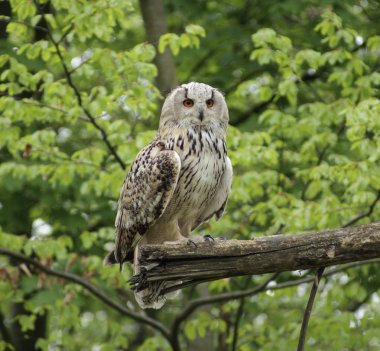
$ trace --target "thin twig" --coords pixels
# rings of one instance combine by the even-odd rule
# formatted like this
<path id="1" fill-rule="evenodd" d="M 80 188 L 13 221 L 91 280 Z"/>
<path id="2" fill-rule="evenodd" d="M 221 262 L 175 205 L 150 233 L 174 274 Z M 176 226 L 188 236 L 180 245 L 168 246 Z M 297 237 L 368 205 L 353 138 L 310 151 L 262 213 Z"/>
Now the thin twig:
<path id="1" fill-rule="evenodd" d="M 305 310 L 303 319 L 300 332 L 298 347 L 297 346 L 297 351 L 303 351 L 306 338 L 307 329 L 313 305 L 318 288 L 321 278 L 325 269 L 325 267 L 320 267 L 317 271 L 317 273 L 314 278 L 314 282 L 311 290 L 307 305 Z"/>
<path id="2" fill-rule="evenodd" d="M 372 214 L 377 203 L 380 199 L 380 189 L 377 193 L 376 197 L 372 203 L 370 205 L 368 211 L 364 212 L 365 213 L 360 214 L 347 222 L 341 227 L 345 228 L 351 226 L 356 223 L 360 220 L 366 217 L 368 217 Z"/>
<path id="3" fill-rule="evenodd" d="M 350 263 L 342 265 L 338 268 L 332 269 L 325 273 L 324 272 L 324 277 L 331 276 L 351 268 L 353 268 L 368 264 L 375 263 L 380 263 L 380 259 L 373 259 L 369 260 Z M 302 284 L 306 284 L 314 281 L 315 277 L 316 276 L 312 276 L 285 282 L 277 284 L 277 285 L 266 288 L 265 290 L 273 290 L 273 291 L 301 285 Z"/>
<path id="4" fill-rule="evenodd" d="M 248 111 L 243 113 L 235 119 L 230 123 L 231 125 L 236 126 L 244 122 L 253 114 L 259 114 L 273 102 L 277 94 L 273 93 L 271 97 L 266 101 L 254 106 L 249 110 Z"/>
<path id="5" fill-rule="evenodd" d="M 67 30 L 61 37 L 57 42 L 58 45 L 67 37 L 74 28 L 74 26 L 71 22 L 71 24 Z"/>
<path id="6" fill-rule="evenodd" d="M 85 60 L 82 60 L 81 63 L 69 71 L 70 75 L 77 71 L 79 69 L 86 64 L 91 61 L 92 58 L 91 57 Z"/>
<path id="7" fill-rule="evenodd" d="M 236 314 L 236 317 L 233 328 L 233 335 L 232 346 L 231 351 L 236 351 L 237 344 L 238 338 L 239 327 L 240 321 L 243 315 L 245 303 L 245 298 L 241 298 L 240 301 Z"/>
<path id="8" fill-rule="evenodd" d="M 236 351 L 236 349 L 238 338 L 238 334 L 240 321 L 243 315 L 245 303 L 245 297 L 241 298 L 239 304 L 236 314 L 235 321 L 233 327 L 233 337 L 231 351 Z M 249 275 L 246 280 L 244 285 L 244 289 L 247 289 L 248 286 L 250 281 L 251 281 L 251 277 Z"/>

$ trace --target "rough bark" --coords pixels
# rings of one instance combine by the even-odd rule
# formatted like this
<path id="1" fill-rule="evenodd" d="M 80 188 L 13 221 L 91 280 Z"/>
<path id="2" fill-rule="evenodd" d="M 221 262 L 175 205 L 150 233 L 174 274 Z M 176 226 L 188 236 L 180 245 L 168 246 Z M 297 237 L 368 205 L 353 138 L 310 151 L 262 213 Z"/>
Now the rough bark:
<path id="1" fill-rule="evenodd" d="M 181 243 L 169 245 L 148 245 L 141 247 L 140 263 L 142 267 L 141 273 L 130 280 L 134 288 L 143 289 L 146 281 L 158 281 L 179 280 L 183 282 L 162 292 L 166 292 L 178 289 L 198 282 L 235 276 L 259 274 L 298 270 L 327 266 L 370 259 L 380 257 L 380 222 L 366 225 L 304 234 L 282 235 L 255 238 L 254 240 L 228 240 L 197 243 L 197 247 Z"/>
<path id="2" fill-rule="evenodd" d="M 158 89 L 164 94 L 168 92 L 177 85 L 175 64 L 169 48 L 167 47 L 163 54 L 159 53 L 157 48 L 160 36 L 168 32 L 167 24 L 165 18 L 163 2 L 162 0 L 141 0 L 139 1 L 145 29 L 147 40 L 156 47 L 157 53 L 154 62 L 158 69 L 157 84 Z"/>

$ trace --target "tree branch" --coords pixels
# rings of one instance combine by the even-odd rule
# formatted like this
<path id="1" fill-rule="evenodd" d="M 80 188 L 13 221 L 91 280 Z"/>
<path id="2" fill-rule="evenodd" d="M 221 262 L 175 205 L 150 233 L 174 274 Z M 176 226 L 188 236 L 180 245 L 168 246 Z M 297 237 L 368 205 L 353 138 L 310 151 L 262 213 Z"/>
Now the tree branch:
<path id="1" fill-rule="evenodd" d="M 239 330 L 240 321 L 243 315 L 245 304 L 245 298 L 241 298 L 239 304 L 236 314 L 235 321 L 233 325 L 233 335 L 231 351 L 236 351 L 237 344 L 238 340 Z"/>
<path id="2" fill-rule="evenodd" d="M 259 114 L 264 110 L 275 100 L 277 96 L 277 92 L 274 92 L 270 98 L 266 101 L 262 102 L 257 105 L 253 106 L 249 111 L 244 112 L 239 116 L 230 122 L 230 124 L 236 126 L 244 122 L 250 118 L 253 114 Z M 297 81 L 297 83 L 301 82 L 305 82 L 315 80 L 321 77 L 320 75 L 315 74 L 311 75 L 306 72 L 302 75 L 301 79 Z M 237 82 L 232 86 L 225 91 L 227 94 L 234 89 L 246 79 L 245 77 L 245 79 L 241 79 L 240 82 Z"/>
<path id="3" fill-rule="evenodd" d="M 265 287 L 255 287 L 239 291 L 235 291 L 219 294 L 204 298 L 200 298 L 193 300 L 187 308 L 180 313 L 187 315 L 183 317 L 177 316 L 174 323 L 178 320 L 184 320 L 199 307 L 203 306 L 203 305 L 228 301 L 255 295 L 262 292 L 270 290 L 279 290 L 313 282 L 315 278 L 314 276 L 288 281 L 269 286 L 269 282 L 275 282 L 276 277 L 278 277 L 278 272 L 269 278 L 265 283 Z M 351 268 L 373 263 L 380 263 L 380 259 L 373 259 L 369 260 L 349 263 L 342 265 L 338 268 L 332 269 L 323 275 L 324 277 L 331 276 Z"/>
<path id="4" fill-rule="evenodd" d="M 319 285 L 322 276 L 325 269 L 325 267 L 321 267 L 317 270 L 317 274 L 314 277 L 314 281 L 310 294 L 304 314 L 300 332 L 298 347 L 297 346 L 297 351 L 303 351 L 305 343 L 308 324 L 310 319 L 311 313 L 315 298 Z"/>
<path id="5" fill-rule="evenodd" d="M 140 264 L 142 268 L 140 274 L 132 277 L 131 282 L 135 289 L 144 290 L 146 282 L 158 281 L 184 281 L 172 288 L 166 289 L 163 293 L 181 288 L 199 280 L 214 280 L 234 276 L 280 272 L 321 267 L 376 258 L 380 257 L 380 223 L 374 223 L 351 228 L 346 228 L 322 231 L 315 233 L 262 237 L 251 240 L 236 240 L 218 241 L 212 244 L 206 242 L 198 243 L 196 248 L 181 243 L 170 245 L 146 245 L 141 248 Z"/>
<path id="6" fill-rule="evenodd" d="M 356 223 L 360 220 L 366 217 L 369 217 L 373 212 L 377 203 L 380 199 L 380 190 L 379 190 L 376 195 L 376 197 L 372 203 L 370 204 L 369 209 L 365 212 L 361 214 L 360 214 L 347 222 L 341 227 L 345 228 L 351 226 Z"/>
<path id="7" fill-rule="evenodd" d="M 244 122 L 250 118 L 253 114 L 259 114 L 273 102 L 276 96 L 275 92 L 268 100 L 261 103 L 252 107 L 251 109 L 243 113 L 239 116 L 230 122 L 231 125 L 236 126 Z"/>
<path id="8" fill-rule="evenodd" d="M 244 312 L 245 301 L 245 297 L 241 297 L 240 300 L 238 308 L 237 308 L 235 320 L 233 326 L 233 337 L 232 342 L 231 351 L 236 351 L 239 333 L 239 324 Z M 269 282 L 270 282 L 276 279 L 276 278 L 279 274 L 275 273 L 277 274 L 272 275 L 266 282 L 264 287 L 258 291 L 257 289 L 254 293 L 258 293 L 262 291 L 268 286 Z M 248 286 L 251 279 L 251 278 L 249 275 L 245 283 L 244 289 L 246 290 Z"/>
<path id="9" fill-rule="evenodd" d="M 98 123 L 95 118 L 88 109 L 83 106 L 83 102 L 81 97 L 80 92 L 76 86 L 73 82 L 71 75 L 64 61 L 64 59 L 58 43 L 53 39 L 52 35 L 48 32 L 49 37 L 55 47 L 66 77 L 66 79 L 69 85 L 73 90 L 77 100 L 79 106 L 80 106 L 91 123 L 100 133 L 104 141 L 110 152 L 114 157 L 119 164 L 122 169 L 125 170 L 127 165 L 122 161 L 115 148 L 109 141 L 108 136 L 106 132 Z"/>
<path id="10" fill-rule="evenodd" d="M 8 256 L 20 262 L 26 263 L 36 268 L 49 275 L 58 277 L 77 284 L 83 287 L 104 303 L 120 313 L 137 321 L 147 325 L 158 331 L 170 342 L 170 334 L 166 327 L 159 322 L 153 319 L 131 311 L 122 305 L 113 300 L 103 291 L 88 281 L 75 274 L 63 272 L 47 267 L 38 261 L 30 258 L 20 253 L 14 252 L 0 246 L 0 255 Z"/>
<path id="11" fill-rule="evenodd" d="M 93 126 L 100 132 L 101 136 L 109 151 L 114 157 L 119 164 L 124 171 L 127 167 L 118 154 L 115 147 L 111 143 L 108 138 L 106 131 L 99 125 L 96 119 L 86 107 L 84 107 L 81 95 L 79 90 L 74 83 L 72 79 L 71 73 L 67 66 L 65 62 L 59 45 L 72 30 L 74 26 L 70 26 L 68 30 L 64 33 L 58 41 L 55 40 L 49 28 L 50 27 L 45 28 L 47 34 L 50 40 L 54 46 L 60 61 L 68 84 L 72 89 L 79 105 Z M 39 12 L 44 18 L 44 13 L 40 11 L 38 3 L 34 2 L 38 10 L 39 8 Z"/>
<path id="12" fill-rule="evenodd" d="M 348 269 L 357 267 L 368 264 L 375 263 L 380 263 L 380 259 L 371 259 L 369 260 L 355 262 L 344 264 L 339 266 L 339 268 L 332 269 L 325 273 L 323 277 L 331 276 L 335 274 L 339 273 Z M 279 283 L 273 286 L 268 287 L 264 290 L 273 290 L 273 291 L 296 286 L 303 284 L 309 283 L 314 281 L 315 277 L 315 275 L 313 275 L 313 276 L 289 281 L 281 283 Z"/>

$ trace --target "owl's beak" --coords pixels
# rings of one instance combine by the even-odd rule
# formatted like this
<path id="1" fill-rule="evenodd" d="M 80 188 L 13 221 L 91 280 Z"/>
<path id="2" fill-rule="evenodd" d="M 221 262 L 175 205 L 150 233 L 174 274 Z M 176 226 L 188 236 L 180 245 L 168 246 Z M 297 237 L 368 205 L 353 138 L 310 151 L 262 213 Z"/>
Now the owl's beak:
<path id="1" fill-rule="evenodd" d="M 199 113 L 198 117 L 202 123 L 204 116 L 203 110 L 200 110 Z"/>

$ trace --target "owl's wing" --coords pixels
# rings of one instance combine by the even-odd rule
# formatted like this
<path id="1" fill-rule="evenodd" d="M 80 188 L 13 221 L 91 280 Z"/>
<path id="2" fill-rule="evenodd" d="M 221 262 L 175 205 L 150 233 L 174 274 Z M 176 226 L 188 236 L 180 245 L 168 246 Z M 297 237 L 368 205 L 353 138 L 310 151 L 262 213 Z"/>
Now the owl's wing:
<path id="1" fill-rule="evenodd" d="M 130 170 L 123 184 L 120 194 L 118 206 L 118 210 L 115 222 L 116 232 L 115 249 L 104 260 L 105 264 L 122 263 L 132 258 L 134 248 L 142 236 L 156 220 L 160 218 L 168 204 L 176 187 L 181 166 L 180 156 L 174 151 L 170 150 L 165 150 L 163 143 L 154 141 L 139 153 Z"/>
<path id="2" fill-rule="evenodd" d="M 233 170 L 231 162 L 229 158 L 230 157 L 226 157 L 226 167 L 219 184 L 218 189 L 216 193 L 209 203 L 206 211 L 203 213 L 201 215 L 193 225 L 192 230 L 199 226 L 201 224 L 207 221 L 214 215 L 218 221 L 222 216 L 224 212 L 227 202 L 231 187 L 233 176 Z"/>

